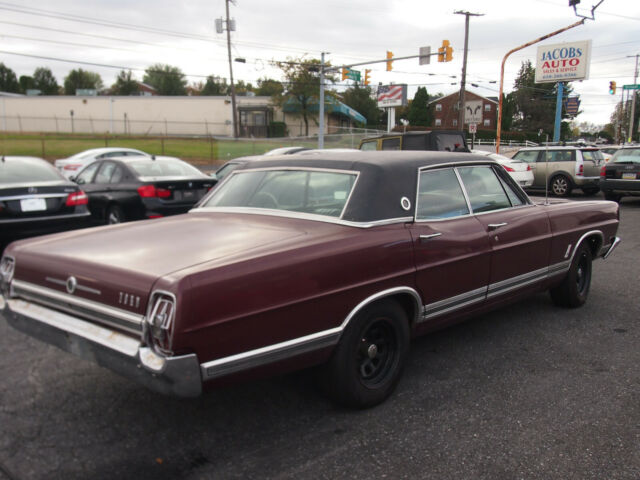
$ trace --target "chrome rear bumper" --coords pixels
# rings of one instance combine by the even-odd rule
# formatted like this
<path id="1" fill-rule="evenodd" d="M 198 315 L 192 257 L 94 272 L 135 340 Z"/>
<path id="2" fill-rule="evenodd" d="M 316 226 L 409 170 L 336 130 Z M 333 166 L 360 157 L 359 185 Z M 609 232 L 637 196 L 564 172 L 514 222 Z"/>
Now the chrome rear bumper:
<path id="1" fill-rule="evenodd" d="M 620 237 L 615 236 L 610 246 L 603 251 L 602 253 L 602 257 L 603 259 L 607 259 L 619 244 L 621 241 Z"/>
<path id="2" fill-rule="evenodd" d="M 202 382 L 199 363 L 196 354 L 168 357 L 160 356 L 142 344 L 139 339 L 119 332 L 43 306 L 17 298 L 5 298 L 0 296 L 0 311 L 9 324 L 21 332 L 73 354 L 94 362 L 157 392 L 182 397 L 195 397 L 202 393 Z"/>

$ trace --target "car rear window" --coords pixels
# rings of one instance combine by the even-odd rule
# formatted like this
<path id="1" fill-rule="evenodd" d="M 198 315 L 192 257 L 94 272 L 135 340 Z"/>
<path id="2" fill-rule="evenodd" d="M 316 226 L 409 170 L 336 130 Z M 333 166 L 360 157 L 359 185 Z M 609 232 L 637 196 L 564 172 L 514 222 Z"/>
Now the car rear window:
<path id="1" fill-rule="evenodd" d="M 640 148 L 636 149 L 629 148 L 631 149 L 621 149 L 616 152 L 611 161 L 615 163 L 640 163 Z"/>
<path id="2" fill-rule="evenodd" d="M 59 181 L 63 179 L 54 167 L 42 160 L 34 158 L 25 158 L 17 159 L 5 158 L 4 161 L 0 161 L 0 184 L 25 183 L 38 182 Z"/>
<path id="3" fill-rule="evenodd" d="M 140 160 L 129 163 L 130 167 L 135 171 L 138 176 L 143 177 L 159 177 L 200 176 L 204 175 L 200 171 L 188 164 L 179 160 L 157 159 L 155 160 L 149 159 Z"/>
<path id="4" fill-rule="evenodd" d="M 244 207 L 299 212 L 336 217 L 340 217 L 349 198 L 357 177 L 356 173 L 348 172 L 305 170 L 253 170 L 251 171 L 236 171 L 222 184 L 216 190 L 214 194 L 202 207 Z"/>
<path id="5" fill-rule="evenodd" d="M 600 150 L 582 150 L 583 159 L 589 161 L 593 161 L 597 163 L 598 163 L 604 160 L 604 158 Z"/>

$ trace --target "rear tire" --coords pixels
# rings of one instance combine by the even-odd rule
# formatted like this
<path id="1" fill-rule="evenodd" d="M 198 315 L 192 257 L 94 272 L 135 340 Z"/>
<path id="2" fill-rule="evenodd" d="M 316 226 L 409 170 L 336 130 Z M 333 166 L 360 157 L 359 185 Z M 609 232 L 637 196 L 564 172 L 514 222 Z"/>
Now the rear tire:
<path id="1" fill-rule="evenodd" d="M 553 177 L 550 182 L 550 189 L 552 193 L 556 196 L 561 197 L 565 197 L 569 196 L 572 190 L 572 185 L 571 180 L 566 176 L 561 174 Z"/>
<path id="2" fill-rule="evenodd" d="M 113 224 L 118 224 L 126 221 L 126 219 L 122 208 L 115 204 L 110 206 L 107 210 L 106 219 L 106 223 L 110 225 Z"/>
<path id="3" fill-rule="evenodd" d="M 578 247 L 570 267 L 569 271 L 561 284 L 549 290 L 553 301 L 556 305 L 567 308 L 576 308 L 581 306 L 586 302 L 589 291 L 592 273 L 592 256 L 590 248 L 584 243 Z"/>
<path id="4" fill-rule="evenodd" d="M 409 324 L 406 313 L 394 300 L 383 300 L 367 307 L 353 318 L 343 333 L 340 341 L 328 363 L 321 368 L 319 380 L 327 395 L 342 405 L 358 408 L 368 408 L 383 402 L 394 390 L 401 376 L 409 350 Z"/>

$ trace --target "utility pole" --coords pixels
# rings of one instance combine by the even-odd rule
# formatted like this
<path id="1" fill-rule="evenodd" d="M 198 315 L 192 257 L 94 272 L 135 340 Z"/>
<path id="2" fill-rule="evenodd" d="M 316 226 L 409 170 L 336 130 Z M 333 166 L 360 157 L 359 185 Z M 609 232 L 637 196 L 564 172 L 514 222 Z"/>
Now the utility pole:
<path id="1" fill-rule="evenodd" d="M 465 15 L 465 35 L 464 50 L 462 72 L 461 84 L 459 98 L 459 119 L 458 124 L 460 130 L 464 130 L 465 108 L 465 99 L 466 77 L 466 72 L 468 48 L 469 24 L 469 16 L 482 16 L 485 14 L 471 13 L 467 11 L 458 11 L 454 11 L 454 14 Z"/>
<path id="2" fill-rule="evenodd" d="M 630 118 L 628 138 L 628 143 L 631 143 L 633 140 L 633 133 L 634 135 L 633 127 L 635 111 L 636 90 L 631 90 L 632 97 Z M 637 82 L 638 72 L 638 59 L 640 54 L 636 54 L 635 57 L 636 61 L 635 65 L 634 78 L 634 84 L 638 83 Z M 634 56 L 626 56 L 630 58 Z"/>
<path id="3" fill-rule="evenodd" d="M 238 124 L 237 119 L 236 98 L 236 94 L 233 76 L 232 61 L 231 50 L 230 31 L 232 30 L 232 26 L 230 22 L 229 5 L 230 1 L 234 0 L 225 0 L 226 6 L 226 24 L 227 38 L 228 56 L 230 76 L 231 98 L 232 107 L 233 135 L 234 139 L 238 137 Z"/>
<path id="4" fill-rule="evenodd" d="M 319 120 L 318 127 L 319 125 L 318 140 L 318 149 L 324 149 L 324 102 L 325 92 L 324 88 L 325 74 L 325 52 L 321 52 L 320 79 L 319 111 Z"/>

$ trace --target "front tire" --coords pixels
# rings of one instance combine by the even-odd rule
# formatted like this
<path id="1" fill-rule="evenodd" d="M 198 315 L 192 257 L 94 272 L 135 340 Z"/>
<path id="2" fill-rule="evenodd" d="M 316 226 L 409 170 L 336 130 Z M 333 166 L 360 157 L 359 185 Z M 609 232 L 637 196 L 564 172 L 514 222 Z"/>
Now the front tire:
<path id="1" fill-rule="evenodd" d="M 572 185 L 571 181 L 567 176 L 563 175 L 557 175 L 551 179 L 550 184 L 550 189 L 552 193 L 556 196 L 561 197 L 565 197 L 569 196 L 572 190 Z"/>
<path id="2" fill-rule="evenodd" d="M 409 324 L 406 313 L 394 300 L 383 300 L 367 307 L 353 318 L 343 333 L 340 341 L 328 363 L 322 367 L 320 374 L 321 384 L 328 396 L 339 403 L 349 407 L 364 408 L 375 406 L 388 398 L 395 388 L 401 376 L 409 350 Z"/>
<path id="3" fill-rule="evenodd" d="M 589 246 L 583 243 L 578 247 L 567 275 L 560 285 L 549 290 L 553 301 L 556 305 L 567 308 L 576 308 L 582 306 L 587 300 L 592 274 L 592 255 Z"/>

